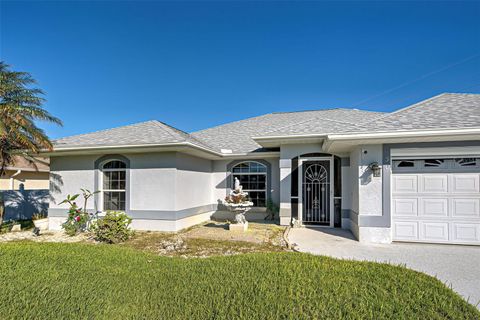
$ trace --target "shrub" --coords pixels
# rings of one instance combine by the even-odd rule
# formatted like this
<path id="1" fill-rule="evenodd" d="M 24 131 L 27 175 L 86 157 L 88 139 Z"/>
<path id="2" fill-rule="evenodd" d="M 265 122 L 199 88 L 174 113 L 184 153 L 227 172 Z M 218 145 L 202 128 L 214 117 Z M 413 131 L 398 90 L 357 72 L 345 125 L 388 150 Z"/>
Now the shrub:
<path id="1" fill-rule="evenodd" d="M 83 212 L 74 206 L 69 209 L 67 221 L 61 225 L 67 235 L 71 236 L 75 236 L 77 234 L 81 232 L 86 231 L 87 227 L 87 224 L 89 220 L 89 216 L 87 213 Z"/>
<path id="2" fill-rule="evenodd" d="M 90 221 L 90 216 L 87 211 L 87 203 L 89 198 L 100 191 L 91 192 L 86 189 L 81 189 L 84 200 L 84 207 L 82 208 L 78 207 L 75 201 L 79 196 L 79 194 L 71 195 L 67 195 L 66 199 L 59 203 L 60 205 L 66 203 L 70 205 L 66 222 L 61 225 L 67 235 L 73 236 L 88 229 L 88 225 Z"/>
<path id="3" fill-rule="evenodd" d="M 91 230 L 94 232 L 96 240 L 103 242 L 112 243 L 119 243 L 127 240 L 133 233 L 129 228 L 132 219 L 122 212 L 109 211 L 103 218 L 100 218 L 92 223 Z"/>
<path id="4" fill-rule="evenodd" d="M 48 217 L 46 213 L 39 212 L 41 213 L 36 213 L 32 215 L 32 220 L 39 220 L 44 219 Z"/>

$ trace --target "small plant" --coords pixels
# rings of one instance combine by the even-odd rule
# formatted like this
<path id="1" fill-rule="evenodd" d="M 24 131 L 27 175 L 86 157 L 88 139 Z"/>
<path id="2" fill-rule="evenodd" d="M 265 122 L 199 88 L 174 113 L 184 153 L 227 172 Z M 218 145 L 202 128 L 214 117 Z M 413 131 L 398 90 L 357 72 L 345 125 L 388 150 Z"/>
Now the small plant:
<path id="1" fill-rule="evenodd" d="M 98 219 L 92 223 L 91 230 L 95 235 L 96 240 L 99 241 L 109 243 L 118 243 L 123 242 L 127 240 L 132 236 L 133 232 L 129 227 L 132 219 L 123 212 L 109 211 L 104 217 Z"/>
<path id="2" fill-rule="evenodd" d="M 278 215 L 279 211 L 279 207 L 270 199 L 268 199 L 266 207 L 268 214 L 265 218 L 264 220 L 274 220 L 277 215 Z"/>
<path id="3" fill-rule="evenodd" d="M 32 215 L 32 220 L 39 220 L 47 218 L 47 215 L 44 213 L 37 213 Z"/>
<path id="4" fill-rule="evenodd" d="M 73 236 L 79 233 L 87 230 L 90 220 L 90 216 L 86 210 L 88 200 L 90 197 L 100 191 L 91 192 L 86 189 L 81 189 L 84 200 L 84 207 L 82 208 L 78 207 L 75 201 L 80 195 L 79 194 L 71 195 L 67 195 L 66 199 L 59 203 L 60 204 L 68 203 L 70 206 L 68 213 L 67 221 L 61 225 L 67 235 Z"/>

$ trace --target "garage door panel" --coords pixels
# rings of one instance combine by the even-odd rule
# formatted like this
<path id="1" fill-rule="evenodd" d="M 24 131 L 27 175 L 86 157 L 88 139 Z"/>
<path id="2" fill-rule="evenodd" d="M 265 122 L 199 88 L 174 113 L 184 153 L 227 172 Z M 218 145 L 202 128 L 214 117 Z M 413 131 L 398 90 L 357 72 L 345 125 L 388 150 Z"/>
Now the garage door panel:
<path id="1" fill-rule="evenodd" d="M 480 168 L 480 158 L 476 158 L 476 167 L 467 167 L 455 159 L 440 159 L 445 166 L 430 166 L 436 161 L 417 160 L 413 161 L 415 167 L 409 167 L 409 172 L 405 169 L 392 172 L 391 199 L 392 235 L 394 240 L 403 241 L 438 243 L 467 244 L 480 245 Z"/>
<path id="2" fill-rule="evenodd" d="M 448 200 L 443 198 L 420 198 L 420 216 L 431 217 L 448 217 Z"/>
<path id="3" fill-rule="evenodd" d="M 450 200 L 452 204 L 451 209 L 451 216 L 454 218 L 458 217 L 461 218 L 480 218 L 480 199 L 464 198 L 454 198 Z"/>
<path id="4" fill-rule="evenodd" d="M 420 179 L 421 183 L 420 192 L 423 193 L 444 193 L 448 192 L 448 178 L 447 174 L 437 174 L 433 175 L 420 175 Z"/>
<path id="5" fill-rule="evenodd" d="M 478 174 L 451 174 L 451 193 L 476 193 L 480 192 L 479 185 L 480 183 Z"/>
<path id="6" fill-rule="evenodd" d="M 393 237 L 398 240 L 410 240 L 410 241 L 419 239 L 418 228 L 418 223 L 414 221 L 405 221 L 403 222 L 394 222 L 393 227 Z"/>
<path id="7" fill-rule="evenodd" d="M 393 213 L 396 216 L 406 216 L 410 217 L 413 216 L 417 216 L 418 208 L 418 202 L 416 198 L 405 198 L 401 199 L 393 199 L 392 205 Z"/>
<path id="8" fill-rule="evenodd" d="M 393 177 L 393 181 L 392 190 L 395 193 L 414 193 L 418 192 L 418 177 L 415 175 L 397 175 Z"/>
<path id="9" fill-rule="evenodd" d="M 420 240 L 431 241 L 433 242 L 438 241 L 449 241 L 449 224 L 445 222 L 446 223 L 434 222 L 420 222 Z"/>
<path id="10" fill-rule="evenodd" d="M 464 223 L 452 223 L 452 240 L 458 242 L 480 242 L 480 224 Z"/>

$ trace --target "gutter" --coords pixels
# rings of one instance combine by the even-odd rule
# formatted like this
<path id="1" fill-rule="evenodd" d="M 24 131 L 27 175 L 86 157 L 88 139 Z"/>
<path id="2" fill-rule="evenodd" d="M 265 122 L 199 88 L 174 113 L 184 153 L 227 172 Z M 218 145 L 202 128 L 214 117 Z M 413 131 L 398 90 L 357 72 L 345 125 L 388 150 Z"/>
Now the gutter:
<path id="1" fill-rule="evenodd" d="M 149 144 L 127 145 L 97 146 L 75 147 L 57 148 L 50 152 L 49 151 L 41 152 L 42 155 L 48 156 L 55 155 L 55 154 L 59 155 L 63 153 L 85 151 L 117 150 L 125 150 L 139 148 L 145 148 L 149 149 L 154 148 L 192 148 L 209 154 L 219 159 L 224 158 L 230 158 L 247 157 L 251 158 L 260 157 L 271 157 L 278 156 L 280 152 L 276 151 L 264 152 L 254 153 L 256 152 L 226 154 L 215 151 L 193 144 L 189 142 L 182 142 L 180 143 Z"/>
<path id="2" fill-rule="evenodd" d="M 367 139 L 390 138 L 415 137 L 431 137 L 438 136 L 459 135 L 480 134 L 480 128 L 468 128 L 466 129 L 450 129 L 434 130 L 412 131 L 387 132 L 371 133 L 358 133 L 336 134 L 308 134 L 283 136 L 253 137 L 251 138 L 259 143 L 264 142 L 274 142 L 280 140 L 289 141 L 287 140 L 304 139 L 313 139 L 311 138 L 325 139 L 330 144 L 336 140 L 363 140 Z"/>
<path id="3" fill-rule="evenodd" d="M 183 142 L 179 143 L 174 143 L 152 144 L 125 145 L 90 146 L 82 147 L 74 147 L 56 148 L 52 151 L 44 151 L 40 153 L 43 155 L 50 155 L 58 153 L 73 151 L 92 151 L 110 149 L 121 149 L 144 148 L 151 148 L 182 147 L 191 147 L 205 152 L 211 154 L 218 156 L 220 155 L 219 153 L 203 147 L 193 144 L 189 142 Z"/>
<path id="4" fill-rule="evenodd" d="M 480 134 L 480 128 L 476 128 L 474 129 L 450 129 L 436 130 L 414 131 L 393 132 L 371 133 L 359 133 L 332 135 L 328 135 L 328 140 L 352 140 L 365 139 L 386 138 L 409 137 L 418 137 L 416 136 L 427 137 L 440 136 L 457 135 Z"/>

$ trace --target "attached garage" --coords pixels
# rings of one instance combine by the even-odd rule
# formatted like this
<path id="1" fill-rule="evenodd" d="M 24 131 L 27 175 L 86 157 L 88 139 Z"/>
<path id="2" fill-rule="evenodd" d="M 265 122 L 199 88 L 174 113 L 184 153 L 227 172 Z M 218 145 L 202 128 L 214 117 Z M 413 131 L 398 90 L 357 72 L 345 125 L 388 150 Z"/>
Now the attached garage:
<path id="1" fill-rule="evenodd" d="M 391 195 L 392 237 L 394 241 L 403 241 L 437 243 L 460 244 L 480 245 L 480 157 L 465 156 L 424 158 L 418 157 L 397 157 L 392 160 Z"/>

